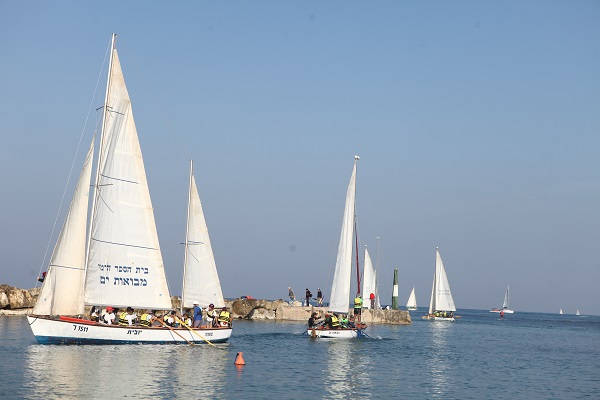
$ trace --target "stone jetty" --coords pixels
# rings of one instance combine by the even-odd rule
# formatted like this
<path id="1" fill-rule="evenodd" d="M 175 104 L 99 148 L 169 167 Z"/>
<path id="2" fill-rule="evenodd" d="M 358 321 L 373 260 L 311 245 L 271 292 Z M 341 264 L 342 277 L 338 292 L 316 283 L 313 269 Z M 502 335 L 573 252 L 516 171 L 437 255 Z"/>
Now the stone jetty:
<path id="1" fill-rule="evenodd" d="M 287 301 L 281 300 L 268 301 L 268 300 L 239 298 L 225 301 L 226 305 L 231 312 L 234 319 L 259 320 L 290 321 L 307 322 L 312 312 L 316 312 L 321 319 L 327 311 L 325 307 L 303 306 L 301 302 L 297 301 L 290 305 Z M 41 288 L 27 289 L 21 289 L 2 284 L 0 288 L 0 315 L 26 315 L 31 314 Z M 391 324 L 404 325 L 413 323 L 409 312 L 398 310 L 376 310 L 362 309 L 362 321 L 368 324 Z M 179 297 L 173 296 L 172 301 L 173 309 L 178 309 L 181 302 Z"/>

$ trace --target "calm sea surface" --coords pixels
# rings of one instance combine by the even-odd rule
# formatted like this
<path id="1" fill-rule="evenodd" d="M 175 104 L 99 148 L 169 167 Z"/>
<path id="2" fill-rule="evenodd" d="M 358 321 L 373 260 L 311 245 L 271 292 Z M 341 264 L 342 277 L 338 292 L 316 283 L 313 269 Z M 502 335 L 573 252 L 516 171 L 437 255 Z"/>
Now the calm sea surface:
<path id="1" fill-rule="evenodd" d="M 313 340 L 302 334 L 305 324 L 294 323 L 236 321 L 230 342 L 216 346 L 150 345 L 95 346 L 91 345 L 38 345 L 24 317 L 0 317 L 0 398 L 29 398 L 33 399 L 70 398 L 189 398 L 302 399 L 317 398 L 516 399 L 557 399 L 600 398 L 600 317 L 522 313 L 509 315 L 503 320 L 485 311 L 459 310 L 462 319 L 451 323 L 420 320 L 424 311 L 411 312 L 414 323 L 410 326 L 373 325 L 367 331 L 371 337 L 363 340 Z M 233 365 L 237 352 L 242 352 L 247 365 L 239 369 Z"/>

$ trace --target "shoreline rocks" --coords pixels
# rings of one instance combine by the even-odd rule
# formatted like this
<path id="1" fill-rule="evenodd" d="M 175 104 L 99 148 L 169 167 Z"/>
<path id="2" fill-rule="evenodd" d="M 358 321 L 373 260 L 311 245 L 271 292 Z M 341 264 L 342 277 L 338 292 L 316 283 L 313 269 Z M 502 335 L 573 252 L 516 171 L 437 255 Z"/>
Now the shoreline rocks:
<path id="1" fill-rule="evenodd" d="M 296 302 L 292 305 L 281 299 L 272 301 L 259 299 L 236 298 L 232 300 L 225 300 L 225 305 L 230 310 L 234 319 L 285 321 L 292 321 L 307 322 L 312 312 L 317 312 L 318 317 L 323 318 L 326 311 L 326 307 L 303 306 L 301 302 Z M 23 289 L 15 288 L 5 284 L 0 284 L 0 315 L 27 315 L 31 314 L 41 288 Z M 395 310 L 378 310 L 362 309 L 362 321 L 368 324 L 386 324 L 407 325 L 413 323 L 409 311 Z M 173 309 L 179 309 L 181 299 L 173 295 L 172 302 Z"/>

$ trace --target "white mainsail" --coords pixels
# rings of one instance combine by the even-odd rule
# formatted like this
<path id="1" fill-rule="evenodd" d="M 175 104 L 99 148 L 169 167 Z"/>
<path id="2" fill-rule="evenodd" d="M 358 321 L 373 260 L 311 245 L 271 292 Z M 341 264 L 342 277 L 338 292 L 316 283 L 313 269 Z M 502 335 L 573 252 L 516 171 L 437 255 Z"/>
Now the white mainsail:
<path id="1" fill-rule="evenodd" d="M 329 309 L 330 311 L 338 313 L 348 313 L 352 264 L 352 257 L 355 211 L 356 170 L 359 157 L 355 156 L 354 166 L 348 187 L 339 244 L 334 276 L 332 286 Z"/>
<path id="2" fill-rule="evenodd" d="M 452 296 L 445 269 L 438 248 L 436 248 L 436 265 L 429 310 L 429 314 L 432 314 L 437 311 L 456 311 L 455 305 Z"/>
<path id="3" fill-rule="evenodd" d="M 193 172 L 193 161 L 190 161 L 190 180 L 188 206 L 188 218 L 186 232 L 183 287 L 182 294 L 182 306 L 188 308 L 193 307 L 193 302 L 197 300 L 203 308 L 212 303 L 217 308 L 225 306 L 215 260 L 204 215 Z"/>
<path id="4" fill-rule="evenodd" d="M 83 296 L 83 283 L 85 260 L 85 253 L 87 214 L 89 203 L 89 191 L 93 160 L 94 144 L 93 139 L 84 162 L 70 206 L 53 252 L 45 278 L 37 301 L 33 309 L 33 315 L 77 315 L 84 313 Z"/>
<path id="5" fill-rule="evenodd" d="M 406 308 L 409 309 L 417 309 L 417 305 L 415 291 L 415 287 L 413 287 L 406 304 Z"/>
<path id="6" fill-rule="evenodd" d="M 504 299 L 503 304 L 503 309 L 508 309 L 509 307 L 509 288 L 507 285 L 507 290 L 506 290 Z"/>
<path id="7" fill-rule="evenodd" d="M 365 247 L 364 265 L 363 284 L 363 289 L 362 293 L 363 297 L 363 307 L 371 308 L 370 299 L 370 295 L 372 292 L 375 296 L 375 306 L 379 305 L 379 296 L 377 290 L 377 276 L 371 259 L 367 248 Z"/>
<path id="8" fill-rule="evenodd" d="M 117 52 L 113 45 L 105 106 L 105 114 L 96 179 L 94 205 L 92 213 L 85 282 L 85 305 L 126 307 L 149 309 L 171 309 L 171 301 L 166 279 L 140 145 L 132 112 L 132 108 Z"/>

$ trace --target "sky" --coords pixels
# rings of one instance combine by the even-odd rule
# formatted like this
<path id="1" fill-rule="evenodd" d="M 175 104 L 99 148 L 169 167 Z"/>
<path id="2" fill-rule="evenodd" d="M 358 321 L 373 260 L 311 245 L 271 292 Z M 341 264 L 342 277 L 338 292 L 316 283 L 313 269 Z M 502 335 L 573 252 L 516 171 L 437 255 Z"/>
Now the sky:
<path id="1" fill-rule="evenodd" d="M 105 59 L 111 33 L 118 33 L 117 47 L 131 99 L 144 159 L 169 286 L 173 295 L 181 294 L 189 160 L 194 159 L 195 173 L 225 297 L 286 298 L 289 285 L 301 296 L 306 288 L 323 290 L 326 302 L 330 294 L 347 186 L 355 154 L 359 155 L 356 207 L 360 247 L 367 245 L 378 270 L 381 302 L 390 305 L 394 267 L 399 271 L 399 304 L 404 305 L 414 285 L 419 306 L 428 306 L 435 264 L 435 249 L 439 246 L 457 308 L 484 309 L 501 306 L 507 284 L 511 289 L 511 307 L 518 311 L 599 314 L 600 255 L 598 249 L 600 218 L 600 1 L 415 2 L 403 1 L 122 2 L 117 5 L 72 1 L 0 1 L 0 33 L 4 39 L 0 67 L 0 168 L 3 186 L 0 201 L 0 282 L 22 288 L 34 288 L 39 271 L 45 270 L 98 118 L 105 85 Z"/>

